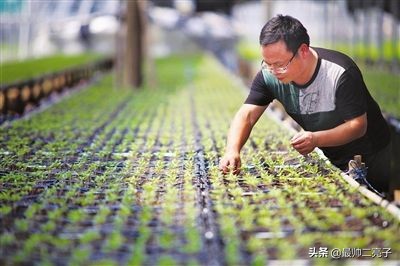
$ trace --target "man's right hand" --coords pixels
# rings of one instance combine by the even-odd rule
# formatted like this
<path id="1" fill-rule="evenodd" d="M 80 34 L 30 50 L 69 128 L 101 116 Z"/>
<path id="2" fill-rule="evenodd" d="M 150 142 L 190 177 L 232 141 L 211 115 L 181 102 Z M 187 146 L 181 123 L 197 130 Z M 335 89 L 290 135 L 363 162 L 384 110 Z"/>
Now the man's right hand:
<path id="1" fill-rule="evenodd" d="M 240 172 L 241 163 L 240 154 L 238 153 L 231 153 L 227 152 L 221 159 L 219 164 L 219 168 L 220 170 L 223 174 L 227 174 L 232 171 L 233 174 L 239 174 Z"/>
<path id="2" fill-rule="evenodd" d="M 249 104 L 243 104 L 243 105 L 236 114 L 231 124 L 228 135 L 226 153 L 221 159 L 219 164 L 219 168 L 222 173 L 226 174 L 230 172 L 234 174 L 239 174 L 241 165 L 240 151 L 243 146 L 247 140 L 254 125 L 265 110 L 268 106 L 260 106 Z"/>

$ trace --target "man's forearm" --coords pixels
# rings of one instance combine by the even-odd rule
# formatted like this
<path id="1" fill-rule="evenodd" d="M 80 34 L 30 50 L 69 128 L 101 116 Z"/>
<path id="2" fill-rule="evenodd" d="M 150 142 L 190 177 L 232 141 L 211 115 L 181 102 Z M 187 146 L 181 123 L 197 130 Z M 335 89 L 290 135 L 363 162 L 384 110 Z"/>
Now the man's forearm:
<path id="1" fill-rule="evenodd" d="M 250 134 L 252 127 L 251 123 L 240 117 L 235 117 L 235 118 L 229 130 L 226 150 L 227 152 L 231 152 L 240 153 L 241 148 L 243 147 L 247 140 Z"/>
<path id="2" fill-rule="evenodd" d="M 316 147 L 330 147 L 342 145 L 346 144 L 350 142 L 363 136 L 366 132 L 367 125 L 366 120 L 366 116 L 364 115 L 352 120 L 347 122 L 332 129 L 314 132 L 314 136 L 316 139 Z"/>
<path id="3" fill-rule="evenodd" d="M 231 124 L 228 134 L 228 136 L 226 152 L 231 153 L 240 153 L 241 148 L 243 147 L 249 137 L 251 130 L 267 107 L 268 106 L 257 106 L 248 104 L 244 104 L 239 110 L 235 116 Z"/>

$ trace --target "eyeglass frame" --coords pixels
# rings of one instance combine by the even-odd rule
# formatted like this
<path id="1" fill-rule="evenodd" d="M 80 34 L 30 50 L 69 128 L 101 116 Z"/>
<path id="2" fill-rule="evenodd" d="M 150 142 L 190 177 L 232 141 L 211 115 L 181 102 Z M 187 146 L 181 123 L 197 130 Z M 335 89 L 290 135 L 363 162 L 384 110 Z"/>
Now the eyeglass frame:
<path id="1" fill-rule="evenodd" d="M 298 51 L 298 48 L 296 51 L 288 62 L 284 67 L 270 67 L 264 60 L 264 58 L 261 62 L 261 68 L 264 69 L 265 69 L 271 73 L 283 74 L 287 72 L 290 64 L 292 62 L 296 55 Z"/>

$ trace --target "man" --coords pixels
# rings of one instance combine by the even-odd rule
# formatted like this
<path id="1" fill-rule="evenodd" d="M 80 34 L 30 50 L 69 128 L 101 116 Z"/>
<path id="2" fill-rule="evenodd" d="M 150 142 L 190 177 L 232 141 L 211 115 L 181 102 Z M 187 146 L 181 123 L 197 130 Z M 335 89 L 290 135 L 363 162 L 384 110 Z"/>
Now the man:
<path id="1" fill-rule="evenodd" d="M 388 191 L 390 171 L 390 132 L 387 124 L 382 115 L 378 105 L 371 96 L 365 85 L 360 71 L 354 62 L 344 54 L 331 50 L 319 48 L 311 48 L 307 31 L 298 20 L 290 16 L 278 15 L 267 22 L 261 31 L 260 38 L 261 51 L 263 59 L 262 64 L 262 70 L 258 72 L 253 81 L 250 92 L 244 104 L 239 110 L 233 120 L 229 130 L 226 151 L 220 162 L 220 170 L 224 173 L 231 171 L 235 174 L 239 173 L 241 164 L 240 151 L 247 140 L 253 127 L 272 100 L 277 99 L 282 103 L 288 114 L 302 126 L 304 130 L 292 137 L 291 144 L 300 154 L 305 155 L 319 147 L 334 165 L 346 172 L 348 163 L 355 155 L 360 154 L 368 169 L 367 181 L 378 191 Z"/>

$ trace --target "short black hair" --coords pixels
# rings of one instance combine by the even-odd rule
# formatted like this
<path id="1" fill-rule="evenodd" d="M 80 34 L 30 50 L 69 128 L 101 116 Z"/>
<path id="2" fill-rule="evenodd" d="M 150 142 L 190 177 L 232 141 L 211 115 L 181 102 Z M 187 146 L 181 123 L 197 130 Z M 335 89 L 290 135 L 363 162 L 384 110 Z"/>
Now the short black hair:
<path id="1" fill-rule="evenodd" d="M 284 41 L 289 51 L 296 53 L 298 48 L 304 43 L 309 46 L 310 44 L 310 39 L 306 29 L 299 20 L 290 16 L 286 15 L 286 16 L 279 14 L 268 21 L 263 27 L 260 34 L 260 45 L 264 46 L 275 43 L 281 40 Z"/>

